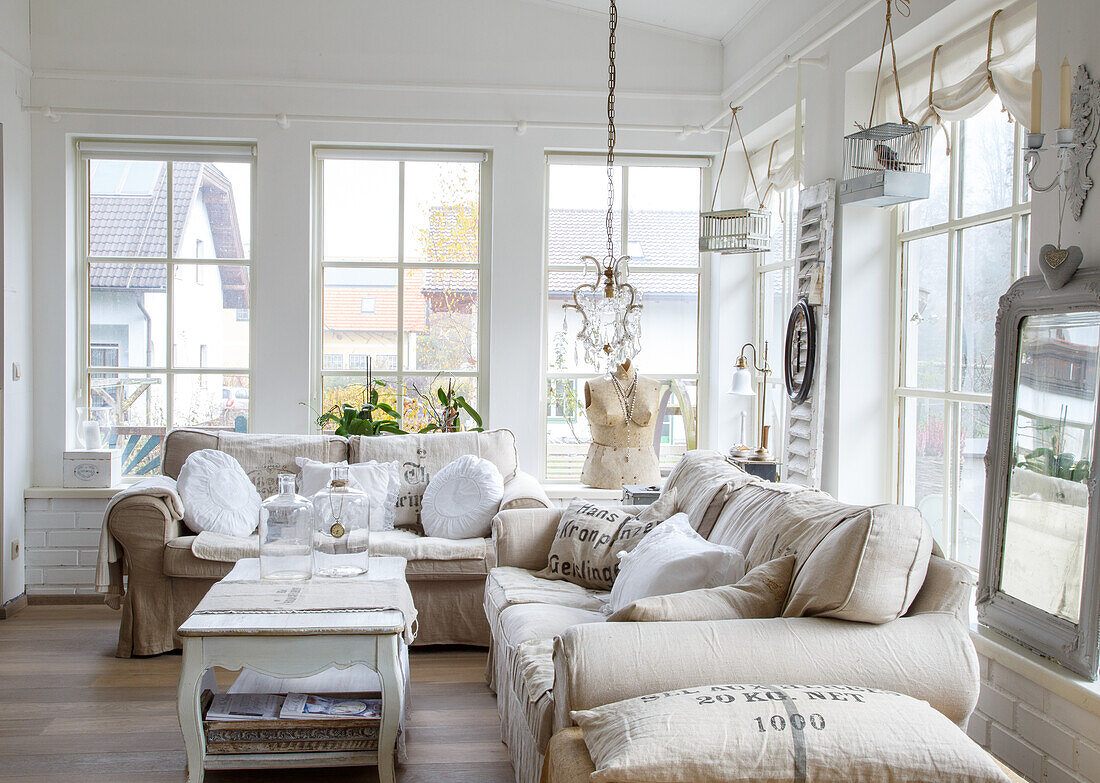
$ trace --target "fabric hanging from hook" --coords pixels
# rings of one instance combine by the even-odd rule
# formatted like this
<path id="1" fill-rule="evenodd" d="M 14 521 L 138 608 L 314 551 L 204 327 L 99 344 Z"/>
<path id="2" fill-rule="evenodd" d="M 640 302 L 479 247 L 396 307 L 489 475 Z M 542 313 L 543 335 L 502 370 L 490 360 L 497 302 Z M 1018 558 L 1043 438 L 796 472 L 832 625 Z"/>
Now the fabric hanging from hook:
<path id="1" fill-rule="evenodd" d="M 928 93 L 928 107 L 929 121 L 935 122 L 937 128 L 945 133 L 946 145 L 946 153 L 949 157 L 951 153 L 951 140 L 943 120 L 939 113 L 935 107 L 933 98 L 937 58 L 940 52 L 944 48 L 942 43 L 933 50 L 930 69 Z"/>

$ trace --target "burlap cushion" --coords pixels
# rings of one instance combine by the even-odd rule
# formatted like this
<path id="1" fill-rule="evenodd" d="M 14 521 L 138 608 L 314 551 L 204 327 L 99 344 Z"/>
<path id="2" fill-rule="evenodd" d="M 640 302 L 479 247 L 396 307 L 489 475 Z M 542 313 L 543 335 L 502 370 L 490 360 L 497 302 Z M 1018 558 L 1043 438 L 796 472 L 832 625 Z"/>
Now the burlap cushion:
<path id="1" fill-rule="evenodd" d="M 778 617 L 783 608 L 790 585 L 795 559 L 790 556 L 768 562 L 750 571 L 737 584 L 692 590 L 679 593 L 643 598 L 612 614 L 608 621 L 639 622 L 666 621 L 699 621 L 770 618 Z"/>
<path id="2" fill-rule="evenodd" d="M 644 696 L 570 714 L 580 727 L 596 770 L 591 776 L 592 783 L 704 783 L 825 781 L 888 780 L 892 783 L 1007 783 L 1008 778 L 964 732 L 929 704 L 901 694 L 862 687 L 730 684 L 699 687 Z"/>
<path id="3" fill-rule="evenodd" d="M 618 553 L 631 551 L 643 536 L 674 513 L 677 495 L 674 489 L 663 493 L 653 505 L 642 508 L 627 506 L 601 506 L 579 499 L 573 500 L 562 515 L 549 553 L 547 566 L 537 576 L 549 579 L 563 579 L 591 589 L 610 590 L 619 571 Z"/>

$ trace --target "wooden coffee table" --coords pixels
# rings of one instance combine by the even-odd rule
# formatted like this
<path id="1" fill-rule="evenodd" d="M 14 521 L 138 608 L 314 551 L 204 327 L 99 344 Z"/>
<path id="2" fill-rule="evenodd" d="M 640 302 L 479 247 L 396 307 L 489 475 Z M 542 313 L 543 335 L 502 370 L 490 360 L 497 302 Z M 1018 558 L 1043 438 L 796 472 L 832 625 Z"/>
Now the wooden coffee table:
<path id="1" fill-rule="evenodd" d="M 177 709 L 185 743 L 189 783 L 200 783 L 207 769 L 307 767 L 377 765 L 381 783 L 394 783 L 395 744 L 404 707 L 404 686 L 399 657 L 406 621 L 402 611 L 362 609 L 228 612 L 208 608 L 223 605 L 247 585 L 252 597 L 261 589 L 286 592 L 296 583 L 263 583 L 258 578 L 258 560 L 241 560 L 230 575 L 214 586 L 178 631 L 183 640 L 183 659 L 177 694 Z M 382 709 L 377 751 L 338 751 L 208 754 L 203 726 L 202 701 L 203 687 L 214 679 L 207 674 L 214 666 L 236 671 L 245 667 L 274 677 L 287 678 L 310 676 L 332 667 L 342 668 L 361 663 L 377 671 L 381 683 Z M 352 581 L 362 589 L 362 606 L 371 607 L 371 580 L 404 578 L 404 558 L 372 557 L 369 576 L 338 580 L 310 580 L 310 590 L 325 589 L 324 582 L 338 582 L 342 588 Z"/>

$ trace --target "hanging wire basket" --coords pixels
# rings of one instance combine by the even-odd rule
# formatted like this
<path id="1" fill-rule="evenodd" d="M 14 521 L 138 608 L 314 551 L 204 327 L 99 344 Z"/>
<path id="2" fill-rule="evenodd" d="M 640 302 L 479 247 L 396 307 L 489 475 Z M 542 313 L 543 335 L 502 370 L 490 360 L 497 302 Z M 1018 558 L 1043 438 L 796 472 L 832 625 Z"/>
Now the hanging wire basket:
<path id="1" fill-rule="evenodd" d="M 840 203 L 861 203 L 871 206 L 884 206 L 928 198 L 930 189 L 929 156 L 933 138 L 931 127 L 904 123 L 884 123 L 845 136 L 843 180 L 840 185 Z"/>
<path id="2" fill-rule="evenodd" d="M 765 252 L 770 249 L 771 215 L 770 210 L 741 208 L 740 209 L 703 212 L 700 217 L 700 231 L 699 248 L 700 252 L 716 252 L 722 254 L 749 253 Z"/>

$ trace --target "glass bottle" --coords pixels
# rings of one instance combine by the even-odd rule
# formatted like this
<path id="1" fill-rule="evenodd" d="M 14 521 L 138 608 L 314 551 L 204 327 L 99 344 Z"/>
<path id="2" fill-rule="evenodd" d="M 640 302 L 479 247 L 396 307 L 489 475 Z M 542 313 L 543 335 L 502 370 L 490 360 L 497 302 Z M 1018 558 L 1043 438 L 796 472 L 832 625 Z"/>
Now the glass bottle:
<path id="1" fill-rule="evenodd" d="M 314 528 L 313 533 L 314 575 L 327 577 L 343 577 L 356 576 L 367 572 L 369 562 L 370 503 L 366 494 L 350 485 L 348 465 L 338 465 L 333 468 L 332 478 L 327 488 L 318 492 L 313 499 Z"/>
<path id="2" fill-rule="evenodd" d="M 311 579 L 313 559 L 312 536 L 312 503 L 295 493 L 295 477 L 289 474 L 279 474 L 278 479 L 278 493 L 270 497 L 261 504 L 259 527 L 259 554 L 261 579 L 290 581 Z"/>

